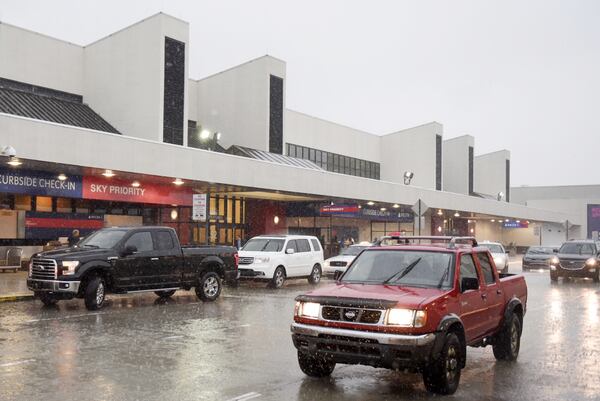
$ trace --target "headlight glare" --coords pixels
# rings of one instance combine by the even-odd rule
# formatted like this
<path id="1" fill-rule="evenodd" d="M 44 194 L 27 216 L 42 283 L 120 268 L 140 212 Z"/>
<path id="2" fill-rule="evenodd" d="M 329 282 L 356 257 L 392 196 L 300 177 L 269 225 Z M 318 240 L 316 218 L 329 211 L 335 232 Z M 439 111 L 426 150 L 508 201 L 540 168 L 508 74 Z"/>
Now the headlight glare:
<path id="1" fill-rule="evenodd" d="M 596 266 L 597 262 L 595 258 L 590 258 L 588 259 L 587 259 L 585 264 L 590 267 Z"/>
<path id="2" fill-rule="evenodd" d="M 319 317 L 320 311 L 320 304 L 318 303 L 308 302 L 304 302 L 299 305 L 298 315 L 302 317 L 315 318 L 315 319 Z"/>
<path id="3" fill-rule="evenodd" d="M 557 256 L 553 256 L 550 260 L 550 264 L 553 265 L 558 265 L 559 263 L 560 262 L 558 257 Z"/>
<path id="4" fill-rule="evenodd" d="M 415 310 L 398 308 L 388 310 L 387 324 L 390 325 L 409 327 L 413 327 L 415 319 Z"/>

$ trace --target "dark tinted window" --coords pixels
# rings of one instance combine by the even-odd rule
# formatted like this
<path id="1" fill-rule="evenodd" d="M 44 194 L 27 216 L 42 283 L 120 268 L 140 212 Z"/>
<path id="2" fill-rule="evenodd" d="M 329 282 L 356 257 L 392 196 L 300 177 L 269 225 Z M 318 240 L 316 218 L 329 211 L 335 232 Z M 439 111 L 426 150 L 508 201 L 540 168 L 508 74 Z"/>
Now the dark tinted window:
<path id="1" fill-rule="evenodd" d="M 163 141 L 174 144 L 183 145 L 184 117 L 185 66 L 185 43 L 167 37 L 165 38 L 164 61 L 164 78 L 163 137 Z"/>
<path id="2" fill-rule="evenodd" d="M 478 279 L 477 273 L 474 261 L 471 255 L 467 254 L 468 255 L 462 255 L 461 257 L 460 274 L 459 278 L 462 282 L 462 278 L 473 278 Z M 459 282 L 461 286 L 462 290 L 462 284 L 463 283 Z"/>
<path id="3" fill-rule="evenodd" d="M 169 231 L 159 231 L 155 233 L 156 245 L 158 250 L 172 250 L 174 247 L 173 239 Z"/>
<path id="4" fill-rule="evenodd" d="M 313 247 L 315 251 L 321 251 L 321 248 L 318 240 L 314 239 L 311 239 L 311 242 Z"/>
<path id="5" fill-rule="evenodd" d="M 269 134 L 269 151 L 272 153 L 282 154 L 283 150 L 283 79 L 279 77 L 271 75 L 270 78 L 270 93 Z"/>
<path id="6" fill-rule="evenodd" d="M 311 252 L 310 245 L 307 239 L 297 239 L 296 242 L 298 248 L 298 252 Z"/>
<path id="7" fill-rule="evenodd" d="M 146 231 L 147 232 L 138 232 L 133 234 L 125 243 L 125 247 L 130 246 L 135 246 L 138 252 L 153 251 L 153 246 L 152 237 L 150 232 Z"/>
<path id="8" fill-rule="evenodd" d="M 492 269 L 491 264 L 491 263 L 487 254 L 485 253 L 478 253 L 477 255 L 482 271 L 486 284 L 491 284 L 495 282 L 495 280 Z"/>
<path id="9" fill-rule="evenodd" d="M 595 246 L 590 243 L 580 243 L 570 242 L 562 245 L 558 253 L 567 254 L 593 255 L 595 252 Z"/>

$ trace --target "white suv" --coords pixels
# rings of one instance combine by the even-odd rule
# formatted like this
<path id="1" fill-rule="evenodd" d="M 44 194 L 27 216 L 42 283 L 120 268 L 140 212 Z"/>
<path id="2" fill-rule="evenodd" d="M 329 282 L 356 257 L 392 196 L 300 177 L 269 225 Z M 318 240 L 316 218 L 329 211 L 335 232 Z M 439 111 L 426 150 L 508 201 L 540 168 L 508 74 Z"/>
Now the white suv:
<path id="1" fill-rule="evenodd" d="M 509 260 L 508 253 L 500 242 L 483 241 L 478 243 L 478 245 L 487 248 L 490 252 L 494 260 L 497 270 L 501 273 L 508 273 L 509 265 Z"/>
<path id="2" fill-rule="evenodd" d="M 272 236 L 260 236 L 250 239 L 239 252 L 239 265 L 240 279 L 268 280 L 273 288 L 282 288 L 286 278 L 308 278 L 309 283 L 316 284 L 321 280 L 323 261 L 323 251 L 318 239 L 314 236 L 292 235 Z"/>

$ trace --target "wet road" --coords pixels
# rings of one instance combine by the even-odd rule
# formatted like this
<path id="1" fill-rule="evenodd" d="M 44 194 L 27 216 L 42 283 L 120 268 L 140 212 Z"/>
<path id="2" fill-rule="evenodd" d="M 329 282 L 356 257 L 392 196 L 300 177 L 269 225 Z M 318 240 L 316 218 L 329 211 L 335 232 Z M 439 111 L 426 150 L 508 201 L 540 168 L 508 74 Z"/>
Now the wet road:
<path id="1" fill-rule="evenodd" d="M 441 398 L 426 393 L 420 375 L 399 373 L 369 367 L 338 365 L 329 379 L 316 379 L 305 377 L 298 367 L 289 331 L 295 296 L 310 288 L 304 281 L 289 282 L 284 290 L 271 290 L 255 285 L 243 285 L 237 289 L 227 289 L 216 303 L 200 303 L 191 292 L 179 291 L 171 302 L 161 303 L 152 295 L 112 296 L 107 307 L 99 312 L 87 312 L 81 300 L 63 302 L 56 308 L 44 308 L 39 301 L 0 304 L 0 400 L 176 400 L 180 401 L 193 400 L 395 400 Z M 529 289 L 528 312 L 525 319 L 520 356 L 516 364 L 496 362 L 490 348 L 469 348 L 467 367 L 463 372 L 460 386 L 456 394 L 446 398 L 461 400 L 600 400 L 600 286 L 588 281 L 575 281 L 551 285 L 547 273 L 525 273 Z M 511 265 L 511 271 L 520 271 L 520 265 Z"/>

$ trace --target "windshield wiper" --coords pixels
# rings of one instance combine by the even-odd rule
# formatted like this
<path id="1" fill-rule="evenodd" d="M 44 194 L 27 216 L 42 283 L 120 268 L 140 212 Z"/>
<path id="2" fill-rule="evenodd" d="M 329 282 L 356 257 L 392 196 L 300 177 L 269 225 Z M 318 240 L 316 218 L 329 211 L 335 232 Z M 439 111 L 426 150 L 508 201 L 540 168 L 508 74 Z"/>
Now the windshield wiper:
<path id="1" fill-rule="evenodd" d="M 450 263 L 449 263 L 442 277 L 437 286 L 438 289 L 442 288 L 442 287 L 447 276 L 450 270 Z"/>
<path id="2" fill-rule="evenodd" d="M 397 281 L 404 277 L 406 275 L 420 262 L 421 258 L 421 256 L 411 263 L 404 269 L 396 273 L 390 277 L 388 279 L 384 280 L 382 284 L 386 284 L 392 281 Z M 395 277 L 398 276 L 397 278 Z"/>

